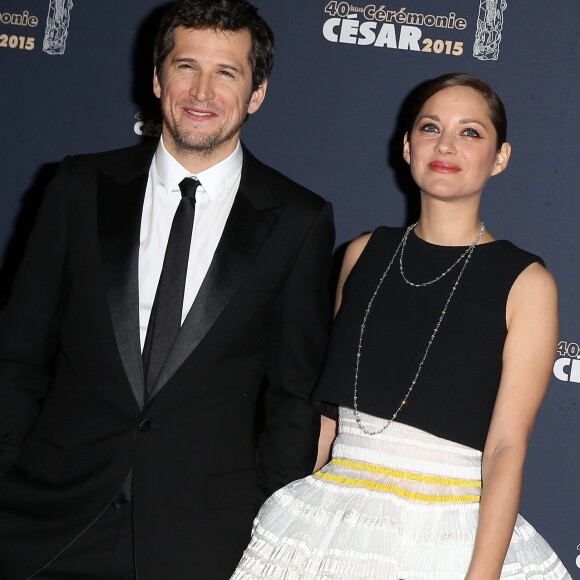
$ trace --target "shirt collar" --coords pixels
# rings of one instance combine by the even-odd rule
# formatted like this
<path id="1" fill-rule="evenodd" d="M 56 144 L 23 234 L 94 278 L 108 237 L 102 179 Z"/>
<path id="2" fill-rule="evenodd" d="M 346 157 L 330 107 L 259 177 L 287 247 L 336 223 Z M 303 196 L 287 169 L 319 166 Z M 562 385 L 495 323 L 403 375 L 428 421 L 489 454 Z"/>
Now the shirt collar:
<path id="1" fill-rule="evenodd" d="M 234 151 L 225 159 L 207 169 L 196 174 L 192 174 L 177 161 L 167 150 L 161 137 L 160 141 L 155 154 L 155 163 L 164 186 L 168 193 L 179 189 L 179 183 L 186 177 L 196 177 L 211 200 L 215 199 L 230 187 L 235 180 L 240 178 L 242 168 L 243 154 L 240 141 L 239 140 Z"/>

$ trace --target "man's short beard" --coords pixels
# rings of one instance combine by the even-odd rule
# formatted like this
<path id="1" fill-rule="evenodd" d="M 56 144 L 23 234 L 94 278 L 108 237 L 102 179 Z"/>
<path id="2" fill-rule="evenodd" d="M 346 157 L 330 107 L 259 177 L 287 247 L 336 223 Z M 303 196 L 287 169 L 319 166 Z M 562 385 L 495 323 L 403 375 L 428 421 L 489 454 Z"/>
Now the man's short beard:
<path id="1" fill-rule="evenodd" d="M 232 139 L 240 129 L 243 123 L 238 126 L 234 127 L 226 134 L 219 130 L 212 134 L 192 138 L 180 129 L 168 123 L 164 124 L 172 138 L 176 149 L 181 153 L 185 155 L 191 155 L 202 158 L 209 158 L 218 150 Z"/>

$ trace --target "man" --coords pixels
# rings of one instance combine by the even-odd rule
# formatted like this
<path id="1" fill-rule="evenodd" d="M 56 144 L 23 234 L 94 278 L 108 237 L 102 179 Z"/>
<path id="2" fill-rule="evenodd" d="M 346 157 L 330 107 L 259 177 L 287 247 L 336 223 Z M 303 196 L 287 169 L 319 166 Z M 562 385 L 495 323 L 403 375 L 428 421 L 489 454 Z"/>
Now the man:
<path id="1" fill-rule="evenodd" d="M 155 47 L 154 93 L 160 98 L 164 122 L 160 144 L 66 159 L 50 186 L 2 321 L 0 333 L 0 529 L 0 575 L 9 580 L 127 579 L 152 580 L 227 579 L 247 543 L 255 509 L 273 490 L 313 470 L 319 421 L 307 402 L 324 354 L 329 313 L 327 278 L 334 236 L 330 204 L 257 161 L 238 141 L 245 117 L 258 111 L 264 99 L 273 58 L 272 31 L 245 0 L 181 0 L 162 19 Z"/>

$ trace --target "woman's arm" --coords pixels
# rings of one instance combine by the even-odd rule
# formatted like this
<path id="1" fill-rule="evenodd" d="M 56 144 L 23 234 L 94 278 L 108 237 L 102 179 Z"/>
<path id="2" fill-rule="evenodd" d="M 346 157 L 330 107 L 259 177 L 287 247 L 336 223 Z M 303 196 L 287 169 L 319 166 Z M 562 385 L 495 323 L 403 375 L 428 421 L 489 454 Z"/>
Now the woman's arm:
<path id="1" fill-rule="evenodd" d="M 527 445 L 538 410 L 545 395 L 551 374 L 557 343 L 558 330 L 557 291 L 554 279 L 546 269 L 536 263 L 526 268 L 517 279 L 510 292 L 506 310 L 507 336 L 503 353 L 502 375 L 490 427 L 483 454 L 481 507 L 474 551 L 466 580 L 498 579 L 511 538 L 519 506 Z"/>
<path id="2" fill-rule="evenodd" d="M 318 471 L 323 466 L 330 460 L 330 454 L 331 448 L 337 433 L 337 421 L 323 415 L 321 417 L 321 427 L 318 448 L 318 453 L 316 463 L 314 468 L 314 472 Z"/>
<path id="3" fill-rule="evenodd" d="M 342 302 L 342 293 L 345 282 L 369 240 L 372 234 L 369 233 L 359 237 L 351 242 L 347 248 L 342 263 L 337 286 L 335 303 L 334 316 L 338 313 Z M 318 449 L 318 453 L 314 471 L 316 471 L 326 464 L 330 458 L 330 451 L 337 432 L 337 422 L 334 420 L 322 415 L 321 420 L 321 428 Z"/>

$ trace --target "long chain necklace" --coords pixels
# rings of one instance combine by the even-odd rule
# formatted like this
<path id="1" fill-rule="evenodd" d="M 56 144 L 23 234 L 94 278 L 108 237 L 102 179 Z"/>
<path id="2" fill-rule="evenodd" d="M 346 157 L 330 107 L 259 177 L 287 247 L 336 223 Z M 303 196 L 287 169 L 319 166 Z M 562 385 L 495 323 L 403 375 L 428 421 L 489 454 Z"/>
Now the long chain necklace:
<path id="1" fill-rule="evenodd" d="M 479 242 L 485 231 L 485 226 L 483 222 L 482 223 L 478 234 L 475 240 L 466 249 L 453 264 L 437 277 L 429 281 L 421 283 L 415 283 L 409 280 L 405 275 L 403 267 L 403 257 L 409 232 L 419 223 L 417 222 L 406 230 L 402 242 L 399 258 L 399 268 L 402 278 L 408 284 L 414 287 L 422 287 L 430 285 L 438 281 L 448 274 L 452 270 L 466 257 L 468 253 L 472 252 L 475 245 Z"/>
<path id="2" fill-rule="evenodd" d="M 406 278 L 403 271 L 402 259 L 408 236 L 418 223 L 418 222 L 408 227 L 401 241 L 397 247 L 386 269 L 383 273 L 365 311 L 360 330 L 356 360 L 353 399 L 353 403 L 355 418 L 360 429 L 367 435 L 375 435 L 383 433 L 396 418 L 401 410 L 405 405 L 418 379 L 430 349 L 445 315 L 449 304 L 477 244 L 485 232 L 485 226 L 483 222 L 476 238 L 455 262 L 441 274 L 432 280 L 417 285 Z M 399 252 L 400 252 L 399 262 L 401 275 L 406 283 L 415 287 L 427 286 L 436 282 L 442 278 L 464 259 L 463 265 L 452 288 L 430 338 L 415 375 L 403 399 L 392 416 L 383 427 L 375 431 L 369 431 L 364 427 L 358 409 L 358 382 L 364 334 L 367 322 L 373 303 Z"/>

